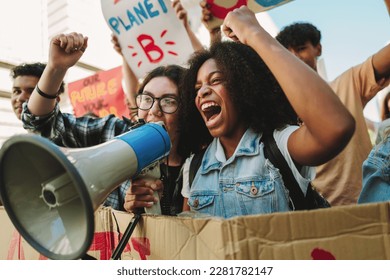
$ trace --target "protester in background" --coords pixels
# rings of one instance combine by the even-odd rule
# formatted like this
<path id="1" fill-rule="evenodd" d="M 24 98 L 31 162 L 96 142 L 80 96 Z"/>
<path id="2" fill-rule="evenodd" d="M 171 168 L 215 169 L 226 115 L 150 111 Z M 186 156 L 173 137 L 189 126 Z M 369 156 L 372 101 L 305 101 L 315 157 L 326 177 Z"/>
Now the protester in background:
<path id="1" fill-rule="evenodd" d="M 373 147 L 368 157 L 364 162 L 362 167 L 363 173 L 363 185 L 362 190 L 358 199 L 358 203 L 380 202 L 389 201 L 390 199 L 390 124 L 384 129 L 383 138 L 377 145 Z"/>
<path id="2" fill-rule="evenodd" d="M 11 69 L 10 75 L 13 80 L 13 83 L 11 97 L 11 104 L 14 112 L 16 116 L 19 120 L 21 119 L 22 105 L 24 102 L 28 101 L 44 70 L 47 64 L 36 62 L 38 63 L 25 63 L 18 65 Z M 64 83 L 62 82 L 59 90 L 59 94 L 64 93 Z M 60 101 L 59 95 L 57 98 L 58 102 Z"/>
<path id="3" fill-rule="evenodd" d="M 47 64 L 37 62 L 35 63 L 24 63 L 16 66 L 11 69 L 10 74 L 13 81 L 11 96 L 11 105 L 14 112 L 17 118 L 21 121 L 22 106 L 24 102 L 28 101 L 42 74 Z M 62 94 L 64 91 L 64 83 L 62 82 L 57 93 Z M 60 101 L 60 97 L 58 95 L 57 99 L 58 103 Z M 0 205 L 2 205 L 1 200 Z"/>
<path id="4" fill-rule="evenodd" d="M 116 36 L 112 33 L 111 39 L 114 49 L 122 58 L 123 87 L 125 95 L 125 102 L 129 110 L 130 114 L 130 119 L 137 122 L 138 118 L 137 114 L 138 110 L 135 98 L 135 94 L 139 86 L 139 82 L 137 78 L 122 53 L 122 49 Z M 188 20 L 188 16 L 187 12 L 184 8 L 179 0 L 173 0 L 171 4 L 176 13 L 177 17 L 181 20 L 186 30 L 192 45 L 195 51 L 203 49 L 202 45 L 192 30 L 190 24 Z"/>
<path id="5" fill-rule="evenodd" d="M 113 33 L 111 36 L 111 41 L 113 45 L 114 50 L 122 57 L 122 86 L 125 96 L 125 103 L 129 110 L 130 114 L 130 118 L 133 122 L 138 121 L 138 109 L 135 98 L 136 92 L 139 86 L 138 80 L 134 73 L 129 66 L 125 58 L 122 53 L 121 47 L 119 43 L 118 39 Z"/>
<path id="6" fill-rule="evenodd" d="M 57 97 L 61 82 L 67 71 L 71 67 L 80 59 L 87 47 L 88 38 L 78 33 L 55 35 L 50 43 L 49 52 L 49 61 L 36 87 L 33 91 L 28 103 L 24 103 L 22 118 L 25 128 L 48 138 L 54 143 L 60 146 L 76 148 L 93 146 L 107 141 L 129 130 L 133 123 L 125 119 L 121 120 L 113 115 L 109 115 L 103 118 L 87 117 L 76 118 L 74 115 L 63 113 L 59 110 Z M 178 117 L 178 110 L 181 92 L 177 86 L 185 69 L 179 66 L 160 66 L 147 74 L 139 88 L 137 97 L 138 115 L 147 122 L 154 122 L 163 121 L 168 132 L 172 145 L 166 163 L 169 174 L 165 174 L 168 182 L 175 181 L 175 173 L 179 172 L 182 162 L 187 156 L 185 145 L 180 144 L 180 134 L 177 127 Z M 123 211 L 124 197 L 130 182 L 123 184 L 109 196 L 104 204 Z M 163 206 L 163 213 L 169 214 L 171 197 L 165 193 L 171 190 L 164 183 L 164 195 L 161 202 Z M 154 196 L 151 187 L 161 191 L 163 183 L 159 180 L 154 184 L 142 190 L 144 195 Z M 141 178 L 132 182 L 138 186 L 146 184 Z M 150 203 L 142 203 L 136 207 L 151 207 Z"/>
<path id="7" fill-rule="evenodd" d="M 284 48 L 261 27 L 254 14 L 245 5 L 227 14 L 222 29 L 229 38 L 239 42 L 222 42 L 212 45 L 210 50 L 196 53 L 189 63 L 190 67 L 183 80 L 182 130 L 182 137 L 192 150 L 196 152 L 201 143 L 202 138 L 211 135 L 214 139 L 205 152 L 202 161 L 191 186 L 188 183 L 188 178 L 184 178 L 182 194 L 186 199 L 183 209 L 226 218 L 235 216 L 276 212 L 291 210 L 289 203 L 289 196 L 280 174 L 265 157 L 260 140 L 263 132 L 267 131 L 271 132 L 302 190 L 306 194 L 308 183 L 315 175 L 312 166 L 324 163 L 339 153 L 348 142 L 354 131 L 354 120 L 327 84 L 314 72 Z M 297 114 L 304 121 L 303 125 L 297 126 Z M 328 116 L 323 119 L 317 115 Z M 311 98 L 314 92 L 317 98 Z"/>
<path id="8" fill-rule="evenodd" d="M 381 90 L 389 84 L 390 64 L 390 45 L 387 45 L 369 58 L 364 62 L 351 68 L 343 73 L 329 84 L 333 90 L 354 117 L 356 122 L 356 130 L 351 140 L 344 150 L 334 158 L 322 165 L 316 168 L 317 175 L 313 183 L 317 190 L 322 193 L 332 206 L 352 204 L 356 204 L 362 185 L 362 172 L 361 167 L 363 162 L 367 157 L 372 147 L 371 142 L 363 113 L 364 106 Z M 313 24 L 300 22 L 292 24 L 283 28 L 276 38 L 285 47 L 314 70 L 317 71 L 317 60 L 322 51 L 321 38 L 321 33 Z M 329 115 L 318 114 L 318 119 L 323 120 L 329 117 Z M 338 126 L 337 121 L 333 125 Z M 312 98 L 317 98 L 317 96 L 312 96 Z"/>

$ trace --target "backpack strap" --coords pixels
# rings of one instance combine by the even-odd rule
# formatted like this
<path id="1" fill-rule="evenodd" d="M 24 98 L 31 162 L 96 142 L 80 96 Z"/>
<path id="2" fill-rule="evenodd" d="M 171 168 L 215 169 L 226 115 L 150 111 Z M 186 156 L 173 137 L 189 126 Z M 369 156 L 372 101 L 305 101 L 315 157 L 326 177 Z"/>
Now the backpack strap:
<path id="1" fill-rule="evenodd" d="M 206 148 L 195 154 L 194 155 L 191 161 L 189 171 L 189 185 L 191 189 L 192 183 L 197 172 L 200 167 L 202 160 L 204 153 L 205 155 Z"/>
<path id="2" fill-rule="evenodd" d="M 290 197 L 293 203 L 294 210 L 300 210 L 307 209 L 306 200 L 304 195 L 289 166 L 284 157 L 281 153 L 277 145 L 273 136 L 273 132 L 264 132 L 261 140 L 264 144 L 264 151 L 265 157 L 269 159 L 274 166 L 274 167 L 278 168 L 282 176 L 284 184 L 289 191 Z M 191 189 L 194 178 L 197 172 L 200 167 L 206 149 L 203 150 L 195 154 L 192 159 L 190 164 L 189 173 L 189 184 Z"/>
<path id="3" fill-rule="evenodd" d="M 293 204 L 295 210 L 300 210 L 307 209 L 306 201 L 305 197 L 288 164 L 284 157 L 281 153 L 277 145 L 273 136 L 273 132 L 264 132 L 263 135 L 262 140 L 264 144 L 264 149 L 265 157 L 269 159 L 274 166 L 279 169 L 284 183 L 286 188 L 289 190 L 289 194 Z"/>

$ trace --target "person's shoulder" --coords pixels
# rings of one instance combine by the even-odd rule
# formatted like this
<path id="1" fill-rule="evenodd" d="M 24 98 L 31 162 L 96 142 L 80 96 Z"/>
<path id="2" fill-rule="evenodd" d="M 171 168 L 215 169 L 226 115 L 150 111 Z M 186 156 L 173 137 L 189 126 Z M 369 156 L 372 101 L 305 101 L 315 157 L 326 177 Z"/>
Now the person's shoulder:
<path id="1" fill-rule="evenodd" d="M 362 62 L 353 66 L 352 66 L 344 71 L 331 81 L 329 83 L 330 85 L 340 83 L 338 82 L 343 81 L 349 77 L 349 76 L 353 76 L 355 73 L 359 73 L 363 71 L 374 71 L 373 64 L 372 66 L 372 61 L 373 55 L 371 55 Z"/>
<path id="2" fill-rule="evenodd" d="M 289 137 L 293 132 L 299 128 L 299 126 L 295 125 L 288 125 L 284 127 L 283 128 L 274 130 L 273 134 L 276 141 L 279 138 Z"/>

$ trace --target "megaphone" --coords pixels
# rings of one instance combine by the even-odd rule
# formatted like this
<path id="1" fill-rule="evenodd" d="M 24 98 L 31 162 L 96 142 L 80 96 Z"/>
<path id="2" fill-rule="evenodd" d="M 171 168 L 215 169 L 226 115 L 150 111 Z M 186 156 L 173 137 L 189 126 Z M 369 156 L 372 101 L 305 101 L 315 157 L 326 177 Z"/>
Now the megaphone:
<path id="1" fill-rule="evenodd" d="M 94 233 L 94 213 L 109 194 L 121 183 L 127 179 L 137 176 L 145 168 L 155 163 L 168 155 L 171 147 L 170 139 L 164 127 L 157 123 L 148 123 L 121 135 L 107 142 L 88 148 L 61 148 L 43 137 L 31 134 L 13 136 L 4 143 L 0 151 L 0 196 L 6 211 L 14 226 L 27 242 L 36 250 L 50 259 L 78 259 L 83 258 L 91 245 Z"/>

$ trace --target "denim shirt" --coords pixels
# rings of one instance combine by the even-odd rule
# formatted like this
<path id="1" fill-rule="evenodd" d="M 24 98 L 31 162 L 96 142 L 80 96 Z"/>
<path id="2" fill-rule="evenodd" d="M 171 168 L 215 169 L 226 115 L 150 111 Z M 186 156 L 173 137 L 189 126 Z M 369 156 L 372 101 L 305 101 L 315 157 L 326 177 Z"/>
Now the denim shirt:
<path id="1" fill-rule="evenodd" d="M 288 191 L 284 186 L 280 173 L 264 155 L 263 149 L 264 145 L 260 140 L 261 134 L 256 133 L 249 128 L 242 138 L 234 154 L 227 160 L 221 159 L 221 146 L 216 138 L 208 147 L 203 157 L 201 165 L 195 177 L 189 193 L 188 204 L 192 210 L 205 214 L 227 218 L 244 215 L 260 214 L 289 211 L 289 196 Z M 309 180 L 299 175 L 301 188 L 306 192 Z M 308 175 L 312 175 L 314 170 L 313 168 L 304 168 Z M 293 130 L 289 129 L 286 140 Z M 295 174 L 299 172 L 295 169 Z M 287 148 L 287 139 L 285 147 Z"/>
<path id="2" fill-rule="evenodd" d="M 382 202 L 390 200 L 390 134 L 388 134 L 386 138 L 381 141 L 378 145 L 374 146 L 370 153 L 368 157 L 363 163 L 363 186 L 357 203 Z"/>

